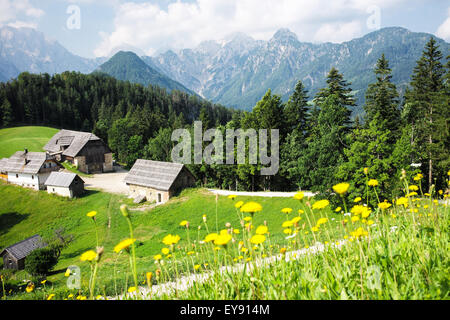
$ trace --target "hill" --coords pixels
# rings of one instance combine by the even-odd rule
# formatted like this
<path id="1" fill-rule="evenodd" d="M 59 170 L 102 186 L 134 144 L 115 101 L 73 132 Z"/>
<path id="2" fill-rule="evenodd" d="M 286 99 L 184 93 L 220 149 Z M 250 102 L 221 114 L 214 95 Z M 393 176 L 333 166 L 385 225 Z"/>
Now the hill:
<path id="1" fill-rule="evenodd" d="M 9 157 L 17 151 L 27 149 L 33 152 L 43 152 L 43 148 L 53 135 L 60 131 L 57 129 L 46 127 L 26 126 L 24 127 L 20 127 L 0 129 L 0 158 Z"/>
<path id="2" fill-rule="evenodd" d="M 168 89 L 169 91 L 174 90 L 183 91 L 190 94 L 196 94 L 179 83 L 162 74 L 148 65 L 138 57 L 135 53 L 121 51 L 117 53 L 110 59 L 99 67 L 95 72 L 105 73 L 119 80 L 125 81 L 129 81 L 132 83 L 138 83 L 145 86 L 152 85 Z"/>
<path id="3" fill-rule="evenodd" d="M 89 266 L 79 262 L 80 254 L 95 247 L 95 231 L 93 221 L 85 215 L 92 210 L 97 211 L 96 222 L 98 228 L 100 242 L 105 248 L 100 270 L 98 282 L 107 286 L 108 293 L 112 295 L 114 286 L 111 277 L 114 269 L 123 270 L 127 268 L 128 260 L 127 255 L 118 257 L 113 250 L 114 246 L 128 236 L 128 224 L 119 211 L 120 204 L 127 203 L 132 209 L 131 200 L 124 196 L 92 191 L 82 198 L 70 200 L 48 194 L 44 191 L 34 191 L 0 182 L 0 194 L 2 198 L 2 205 L 0 209 L 0 249 L 36 234 L 48 239 L 52 237 L 55 229 L 63 227 L 66 233 L 74 235 L 75 239 L 62 253 L 58 265 L 53 269 L 58 271 L 48 277 L 49 283 L 53 283 L 57 290 L 66 291 L 64 272 L 69 265 L 79 265 L 82 269 L 82 281 L 84 285 L 88 282 Z M 138 263 L 138 272 L 141 282 L 146 271 L 155 271 L 153 256 L 159 253 L 164 246 L 161 239 L 169 233 L 182 235 L 181 245 L 187 245 L 186 231 L 191 241 L 197 242 L 208 234 L 204 227 L 202 215 L 206 214 L 210 231 L 216 230 L 216 200 L 215 196 L 201 189 L 184 191 L 180 196 L 173 198 L 166 204 L 157 207 L 150 212 L 136 210 L 130 212 L 135 230 L 135 236 L 139 243 L 136 251 Z M 283 240 L 281 223 L 287 217 L 279 211 L 286 206 L 298 207 L 298 200 L 283 198 L 258 198 L 258 202 L 263 206 L 263 211 L 254 216 L 254 225 L 261 225 L 265 221 L 277 235 L 272 238 L 274 242 Z M 248 201 L 251 197 L 241 197 L 234 201 L 220 195 L 217 205 L 217 220 L 219 229 L 224 229 L 227 222 L 239 226 L 239 220 L 234 208 L 234 203 L 239 200 Z M 118 274 L 118 287 L 123 289 L 126 274 Z M 188 220 L 192 226 L 188 230 L 178 224 L 183 220 Z M 26 279 L 27 275 L 22 271 L 15 275 L 16 279 Z M 200 231 L 197 226 L 202 226 Z"/>

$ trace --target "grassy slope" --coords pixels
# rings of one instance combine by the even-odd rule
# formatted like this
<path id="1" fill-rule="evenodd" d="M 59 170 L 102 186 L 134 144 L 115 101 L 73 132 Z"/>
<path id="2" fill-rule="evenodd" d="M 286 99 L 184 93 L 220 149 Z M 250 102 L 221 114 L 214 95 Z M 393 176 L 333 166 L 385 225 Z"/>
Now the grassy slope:
<path id="1" fill-rule="evenodd" d="M 114 245 L 128 237 L 128 227 L 119 210 L 120 205 L 131 201 L 122 196 L 99 192 L 93 192 L 80 199 L 67 200 L 42 191 L 38 192 L 0 183 L 0 195 L 2 202 L 0 209 L 0 247 L 6 246 L 38 233 L 45 237 L 51 236 L 54 229 L 63 226 L 68 233 L 75 235 L 76 239 L 63 253 L 59 262 L 55 269 L 63 272 L 49 277 L 49 281 L 55 282 L 55 287 L 62 286 L 65 282 L 63 273 L 67 267 L 74 264 L 82 267 L 83 282 L 88 281 L 88 265 L 79 261 L 79 256 L 84 252 L 95 247 L 95 233 L 91 219 L 86 217 L 86 213 L 93 210 L 98 211 L 97 220 L 100 242 L 105 248 L 105 252 L 100 270 L 98 283 L 101 285 L 108 284 L 112 287 L 112 277 L 114 262 L 117 256 L 113 251 Z M 182 195 L 171 200 L 168 204 L 160 206 L 149 212 L 132 211 L 132 219 L 135 230 L 135 237 L 142 243 L 137 248 L 138 272 L 142 281 L 144 277 L 144 273 L 155 269 L 153 256 L 159 253 L 164 246 L 160 240 L 169 233 L 181 235 L 180 245 L 186 244 L 186 230 L 178 225 L 183 220 L 188 220 L 191 224 L 190 238 L 195 241 L 198 236 L 198 226 L 202 224 L 202 215 L 206 213 L 210 231 L 215 231 L 215 217 L 216 207 L 215 196 L 200 190 L 186 190 Z M 285 207 L 299 208 L 297 200 L 282 198 L 258 198 L 257 200 L 263 207 L 263 211 L 255 215 L 255 226 L 263 224 L 266 220 L 271 231 L 281 239 L 283 238 L 281 224 L 287 216 L 279 211 Z M 217 214 L 219 229 L 225 228 L 225 223 L 229 222 L 236 228 L 240 227 L 234 206 L 234 202 L 226 197 L 219 197 Z M 117 262 L 117 267 L 122 273 L 128 269 L 128 259 L 122 255 Z M 203 227 L 200 233 L 201 240 L 207 233 Z M 250 200 L 250 197 L 238 197 L 242 201 Z M 122 277 L 120 287 L 125 285 Z M 111 227 L 107 228 L 109 219 Z"/>
<path id="2" fill-rule="evenodd" d="M 25 127 L 19 127 L 3 129 L 0 129 L 0 158 L 9 157 L 17 151 L 27 149 L 34 152 L 41 152 L 44 145 L 48 142 L 51 137 L 60 130 L 47 127 L 41 127 L 27 126 Z"/>

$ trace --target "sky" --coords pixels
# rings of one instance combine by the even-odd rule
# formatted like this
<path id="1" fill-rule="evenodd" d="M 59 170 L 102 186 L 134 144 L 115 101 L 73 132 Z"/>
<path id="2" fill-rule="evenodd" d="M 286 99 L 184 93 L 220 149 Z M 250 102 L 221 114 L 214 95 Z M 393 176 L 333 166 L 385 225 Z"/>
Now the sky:
<path id="1" fill-rule="evenodd" d="M 132 50 L 141 55 L 154 55 L 169 49 L 193 48 L 203 41 L 224 39 L 228 35 L 235 32 L 243 32 L 258 40 L 268 40 L 281 28 L 287 28 L 296 33 L 300 41 L 317 43 L 328 42 L 340 43 L 359 37 L 383 27 L 398 26 L 417 32 L 425 32 L 433 34 L 450 42 L 450 3 L 446 0 L 275 0 L 155 0 L 151 1 L 133 0 L 0 0 L 0 26 L 5 25 L 34 28 L 44 33 L 47 38 L 58 41 L 71 52 L 87 58 L 109 56 L 119 49 Z"/>

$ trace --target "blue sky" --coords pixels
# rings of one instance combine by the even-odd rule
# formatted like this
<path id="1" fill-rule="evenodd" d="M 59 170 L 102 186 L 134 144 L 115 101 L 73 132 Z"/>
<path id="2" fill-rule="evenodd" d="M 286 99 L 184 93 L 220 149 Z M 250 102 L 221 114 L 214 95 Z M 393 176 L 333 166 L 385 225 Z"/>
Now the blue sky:
<path id="1" fill-rule="evenodd" d="M 73 53 L 86 57 L 106 56 L 118 49 L 132 49 L 141 54 L 151 55 L 169 49 L 191 48 L 206 40 L 219 40 L 234 32 L 244 32 L 256 39 L 268 40 L 279 28 L 287 28 L 296 33 L 301 41 L 316 42 L 344 42 L 368 33 L 380 27 L 401 26 L 413 31 L 428 32 L 450 41 L 450 5 L 448 1 L 440 0 L 335 0 L 331 1 L 319 0 L 157 0 L 150 1 L 124 0 L 0 0 L 0 24 L 5 25 L 33 27 L 41 31 L 49 38 L 57 40 Z M 70 6 L 76 6 L 80 12 L 80 28 L 68 28 L 67 22 L 72 15 L 66 12 Z"/>

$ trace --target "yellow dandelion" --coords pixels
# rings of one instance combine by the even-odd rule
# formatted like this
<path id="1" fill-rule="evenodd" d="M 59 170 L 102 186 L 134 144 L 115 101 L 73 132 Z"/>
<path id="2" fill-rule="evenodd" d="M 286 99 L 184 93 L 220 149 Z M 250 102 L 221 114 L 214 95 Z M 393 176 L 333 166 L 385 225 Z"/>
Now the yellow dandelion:
<path id="1" fill-rule="evenodd" d="M 392 206 L 391 204 L 386 201 L 385 201 L 381 203 L 378 203 L 378 207 L 383 210 L 387 209 Z"/>
<path id="2" fill-rule="evenodd" d="M 361 197 L 357 197 L 352 201 L 355 203 L 357 203 L 361 201 L 363 199 Z"/>
<path id="3" fill-rule="evenodd" d="M 423 177 L 424 176 L 420 173 L 418 173 L 414 178 L 415 181 L 418 181 L 422 179 Z"/>
<path id="4" fill-rule="evenodd" d="M 335 210 L 335 212 L 339 212 L 343 209 L 341 207 L 337 207 Z"/>
<path id="5" fill-rule="evenodd" d="M 233 200 L 238 196 L 235 195 L 230 195 L 226 198 Z"/>
<path id="6" fill-rule="evenodd" d="M 297 217 L 299 216 L 295 217 L 290 221 L 294 224 L 298 223 L 301 219 L 301 217 Z"/>
<path id="7" fill-rule="evenodd" d="M 179 226 L 182 226 L 183 227 L 187 225 L 188 223 L 188 221 L 186 220 L 184 220 L 180 222 Z"/>
<path id="8" fill-rule="evenodd" d="M 163 238 L 163 243 L 170 246 L 171 245 L 178 243 L 180 239 L 180 236 L 176 235 L 172 235 L 170 234 Z"/>
<path id="9" fill-rule="evenodd" d="M 283 232 L 288 235 L 292 234 L 292 230 L 290 228 L 286 228 L 286 230 L 285 228 Z"/>
<path id="10" fill-rule="evenodd" d="M 217 245 L 224 245 L 228 244 L 228 243 L 232 238 L 233 237 L 229 234 L 227 233 L 225 234 L 221 234 L 214 240 L 214 244 Z"/>
<path id="11" fill-rule="evenodd" d="M 400 197 L 402 198 L 397 199 L 396 204 L 398 206 L 402 205 L 406 208 L 408 205 L 408 199 L 404 197 Z"/>
<path id="12" fill-rule="evenodd" d="M 418 191 L 419 189 L 419 187 L 415 185 L 409 185 L 409 190 L 414 191 Z"/>
<path id="13" fill-rule="evenodd" d="M 262 211 L 262 206 L 258 203 L 251 201 L 243 205 L 240 209 L 241 212 L 249 213 L 253 213 L 257 212 Z"/>
<path id="14" fill-rule="evenodd" d="M 378 181 L 375 179 L 371 179 L 368 181 L 368 185 L 374 187 L 378 186 Z"/>
<path id="15" fill-rule="evenodd" d="M 293 224 L 294 223 L 290 220 L 283 222 L 282 227 L 284 228 L 288 228 L 292 226 Z"/>
<path id="16" fill-rule="evenodd" d="M 169 249 L 165 247 L 161 249 L 161 251 L 164 255 L 168 255 L 170 253 L 170 249 Z"/>
<path id="17" fill-rule="evenodd" d="M 257 233 L 255 234 L 263 235 L 267 233 L 268 233 L 268 229 L 267 226 L 261 225 L 262 226 L 258 226 L 258 227 L 255 232 Z"/>
<path id="18" fill-rule="evenodd" d="M 234 206 L 236 207 L 234 208 L 238 208 L 243 207 L 241 206 L 245 203 L 242 201 L 238 201 Z"/>
<path id="19" fill-rule="evenodd" d="M 316 225 L 319 226 L 326 223 L 328 220 L 327 218 L 321 218 L 317 221 Z"/>
<path id="20" fill-rule="evenodd" d="M 27 284 L 26 291 L 28 293 L 29 293 L 33 291 L 35 287 L 34 283 L 30 282 Z"/>
<path id="21" fill-rule="evenodd" d="M 134 285 L 133 287 L 129 287 L 128 289 L 128 293 L 132 293 L 136 291 L 137 289 Z"/>
<path id="22" fill-rule="evenodd" d="M 91 217 L 92 218 L 96 216 L 97 214 L 97 212 L 96 211 L 92 211 L 88 213 L 87 212 L 87 217 Z"/>
<path id="23" fill-rule="evenodd" d="M 55 296 L 55 294 L 50 294 L 47 298 L 47 300 L 52 300 Z"/>
<path id="24" fill-rule="evenodd" d="M 201 266 L 198 264 L 196 265 L 194 265 L 194 270 L 198 270 Z"/>
<path id="25" fill-rule="evenodd" d="M 267 238 L 263 235 L 260 235 L 259 234 L 252 236 L 252 238 L 250 240 L 251 243 L 257 245 L 263 243 L 266 239 Z"/>
<path id="26" fill-rule="evenodd" d="M 350 186 L 348 183 L 338 183 L 340 184 L 335 185 L 332 187 L 335 192 L 341 195 L 345 194 L 348 190 Z"/>
<path id="27" fill-rule="evenodd" d="M 162 259 L 162 255 L 160 254 L 158 254 L 153 257 L 155 261 L 158 261 Z"/>
<path id="28" fill-rule="evenodd" d="M 297 200 L 302 200 L 304 197 L 304 192 L 297 192 L 294 196 L 293 198 Z"/>
<path id="29" fill-rule="evenodd" d="M 315 226 L 311 228 L 312 233 L 313 232 L 315 232 L 319 231 L 319 227 L 317 226 Z"/>
<path id="30" fill-rule="evenodd" d="M 328 206 L 329 205 L 329 201 L 325 199 L 324 200 L 320 200 L 314 203 L 312 207 L 312 209 L 322 209 Z"/>
<path id="31" fill-rule="evenodd" d="M 292 212 L 292 208 L 284 208 L 280 211 L 283 213 L 288 214 Z"/>
<path id="32" fill-rule="evenodd" d="M 114 251 L 117 253 L 125 249 L 128 249 L 130 245 L 132 245 L 136 240 L 137 239 L 133 239 L 129 238 L 122 241 L 114 247 Z"/>
<path id="33" fill-rule="evenodd" d="M 215 240 L 219 235 L 216 233 L 212 233 L 210 234 L 209 234 L 205 237 L 204 242 L 208 242 L 207 243 Z"/>
<path id="34" fill-rule="evenodd" d="M 97 253 L 95 251 L 91 250 L 89 250 L 82 254 L 80 258 L 81 261 L 92 261 L 97 258 Z"/>

